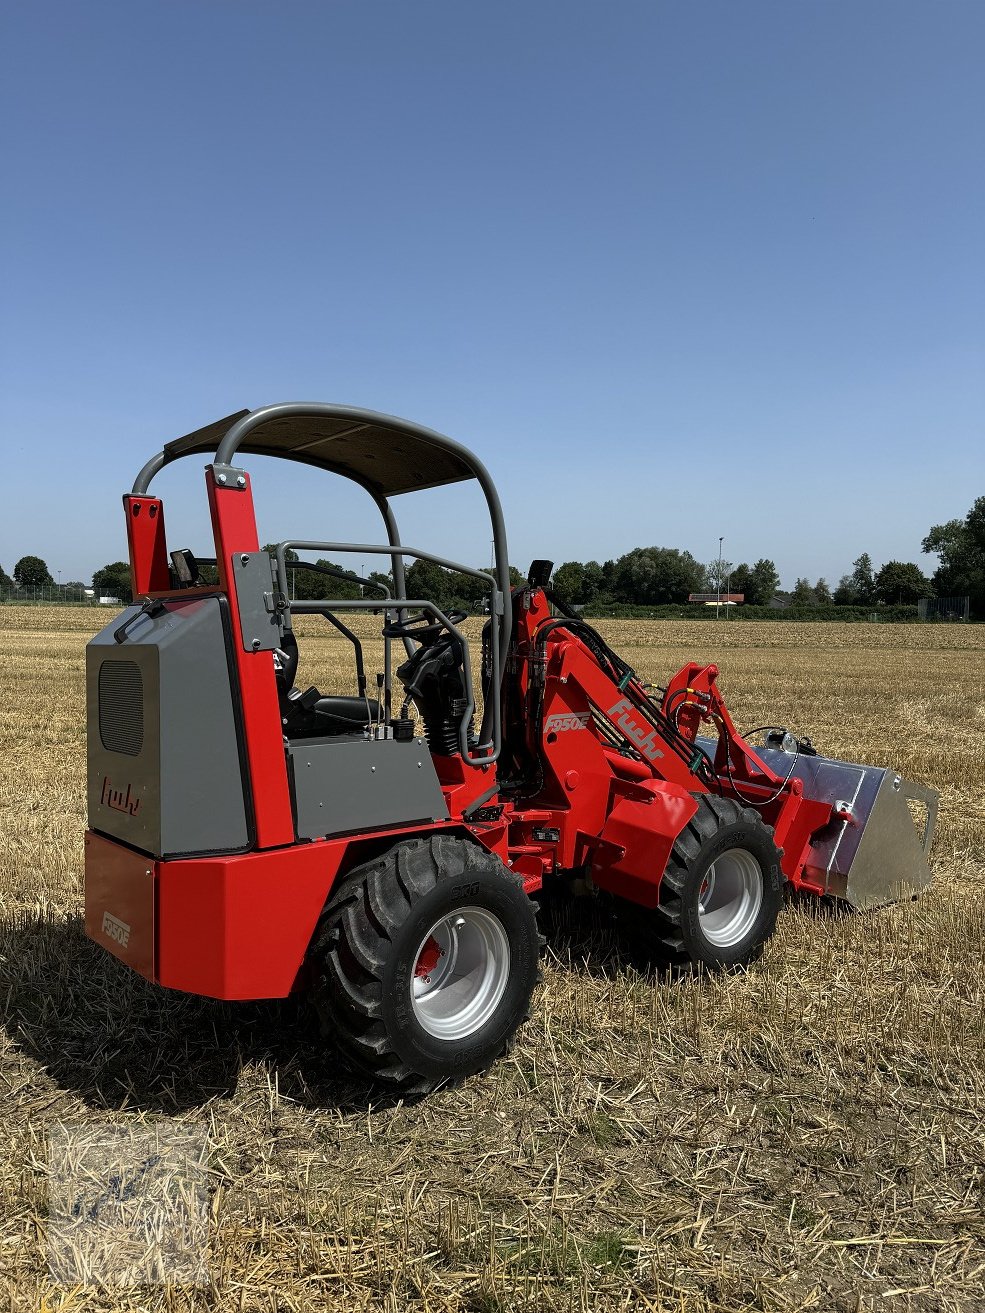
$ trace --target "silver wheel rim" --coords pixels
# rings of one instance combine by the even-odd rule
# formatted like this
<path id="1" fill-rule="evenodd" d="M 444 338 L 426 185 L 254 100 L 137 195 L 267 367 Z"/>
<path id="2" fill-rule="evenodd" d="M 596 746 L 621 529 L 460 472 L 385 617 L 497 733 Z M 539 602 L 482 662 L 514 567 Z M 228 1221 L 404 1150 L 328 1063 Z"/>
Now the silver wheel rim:
<path id="1" fill-rule="evenodd" d="M 754 856 L 745 849 L 733 848 L 720 855 L 710 866 L 700 887 L 698 903 L 699 924 L 704 937 L 717 948 L 732 948 L 746 938 L 756 922 L 763 900 L 763 875 L 761 866 Z"/>
<path id="2" fill-rule="evenodd" d="M 416 1020 L 428 1034 L 443 1040 L 457 1040 L 476 1032 L 490 1019 L 505 993 L 510 971 L 510 949 L 505 930 L 499 918 L 484 908 L 470 906 L 457 909 L 438 920 L 423 938 L 417 950 L 411 986 L 412 1007 Z"/>

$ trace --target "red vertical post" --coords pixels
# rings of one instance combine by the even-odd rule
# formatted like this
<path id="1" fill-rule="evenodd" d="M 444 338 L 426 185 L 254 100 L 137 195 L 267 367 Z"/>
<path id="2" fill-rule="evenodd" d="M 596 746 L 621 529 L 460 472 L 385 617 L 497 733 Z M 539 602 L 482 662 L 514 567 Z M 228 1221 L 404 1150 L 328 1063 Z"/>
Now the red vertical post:
<path id="1" fill-rule="evenodd" d="M 129 495 L 123 497 L 126 519 L 133 599 L 151 592 L 168 590 L 171 585 L 166 544 L 163 504 L 159 498 Z"/>
<path id="2" fill-rule="evenodd" d="M 259 544 L 249 475 L 242 475 L 243 484 L 226 487 L 217 483 L 213 466 L 209 466 L 206 475 L 220 585 L 228 597 L 233 636 L 234 657 L 238 670 L 247 755 L 249 763 L 258 848 L 293 844 L 294 829 L 273 657 L 271 651 L 245 651 L 232 560 L 233 554 L 258 552 Z"/>

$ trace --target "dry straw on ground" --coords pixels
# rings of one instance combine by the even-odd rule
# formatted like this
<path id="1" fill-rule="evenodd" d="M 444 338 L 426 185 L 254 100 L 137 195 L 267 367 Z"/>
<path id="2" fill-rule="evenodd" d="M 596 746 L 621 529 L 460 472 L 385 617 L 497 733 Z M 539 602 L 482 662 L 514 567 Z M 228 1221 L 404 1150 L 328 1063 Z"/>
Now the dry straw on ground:
<path id="1" fill-rule="evenodd" d="M 646 678 L 659 682 L 686 658 L 715 659 L 739 724 L 794 724 L 832 755 L 894 765 L 943 793 L 933 888 L 918 902 L 865 915 L 819 916 L 790 906 L 761 964 L 745 975 L 672 981 L 649 978 L 622 956 L 609 930 L 581 917 L 557 933 L 533 1014 L 513 1052 L 488 1074 L 409 1106 L 342 1074 L 300 1002 L 229 1006 L 155 991 L 84 940 L 79 921 L 84 792 L 83 648 L 92 612 L 3 609 L 0 630 L 0 1072 L 4 1117 L 0 1146 L 0 1304 L 19 1309 L 425 1310 L 429 1313 L 505 1310 L 971 1310 L 985 1307 L 985 999 L 981 873 L 985 851 L 985 629 L 615 622 L 600 626 Z M 46 1133 L 64 1121 L 132 1125 L 168 1117 L 207 1128 L 211 1145 L 211 1288 L 59 1289 L 46 1276 Z M 306 671 L 328 691 L 348 686 L 346 647 L 306 621 Z"/>

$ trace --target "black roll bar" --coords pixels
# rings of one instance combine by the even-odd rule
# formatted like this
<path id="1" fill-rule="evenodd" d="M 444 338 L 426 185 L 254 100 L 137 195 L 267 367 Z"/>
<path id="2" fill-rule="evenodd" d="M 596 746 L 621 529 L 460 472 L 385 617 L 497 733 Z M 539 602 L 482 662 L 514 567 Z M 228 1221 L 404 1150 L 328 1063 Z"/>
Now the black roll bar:
<path id="1" fill-rule="evenodd" d="M 498 493 L 485 465 L 466 447 L 439 433 L 410 421 L 360 408 L 327 403 L 281 403 L 252 410 L 234 422 L 217 444 L 214 465 L 230 466 L 239 448 L 250 449 L 250 434 L 267 423 L 293 419 L 347 420 L 356 425 L 378 427 L 415 440 L 424 447 L 436 448 L 458 459 L 479 483 L 487 503 L 493 535 L 496 585 L 490 617 L 499 639 L 495 686 L 498 691 L 505 673 L 512 619 L 508 548 L 504 518 Z M 406 603 L 406 584 L 397 525 L 387 497 L 367 477 L 332 461 L 333 470 L 358 483 L 368 491 L 381 511 L 387 530 L 397 603 Z M 134 495 L 146 495 L 151 480 L 167 463 L 185 453 L 163 451 L 149 460 L 139 473 L 133 487 Z M 493 731 L 493 706 L 484 707 L 480 740 L 490 741 Z M 262 454 L 304 459 L 301 453 L 256 448 Z M 409 640 L 404 640 L 409 654 L 415 649 Z M 420 487 L 432 486 L 424 479 Z"/>
<path id="2" fill-rule="evenodd" d="M 292 570 L 306 570 L 355 584 L 363 588 L 375 589 L 381 596 L 381 600 L 392 602 L 392 595 L 387 587 L 377 581 L 363 578 L 353 573 L 334 566 L 300 560 L 285 559 L 286 568 Z"/>
<path id="3" fill-rule="evenodd" d="M 419 608 L 434 616 L 458 641 L 461 647 L 467 695 L 466 705 L 459 723 L 459 744 L 463 759 L 471 766 L 486 766 L 498 760 L 501 750 L 501 682 L 493 680 L 489 705 L 483 707 L 482 732 L 474 756 L 468 741 L 468 730 L 475 708 L 475 695 L 467 639 L 445 613 L 433 603 L 403 599 L 407 607 Z M 286 540 L 278 545 L 275 558 L 275 572 L 278 594 L 283 600 L 283 619 L 286 626 L 291 628 L 291 613 L 325 613 L 324 609 L 373 610 L 384 609 L 384 603 L 378 599 L 327 599 L 307 602 L 289 601 L 286 596 L 287 574 L 287 551 L 292 550 L 321 550 L 359 555 L 388 553 L 386 547 L 370 544 L 300 540 Z M 491 605 L 496 593 L 496 578 L 489 573 L 414 547 L 404 546 L 405 554 L 440 565 L 447 569 L 479 579 L 488 585 Z M 492 626 L 492 659 L 498 669 L 501 664 L 500 629 Z M 389 638 L 385 638 L 386 674 L 388 681 L 390 672 Z M 486 733 L 487 722 L 491 731 Z"/>
<path id="4" fill-rule="evenodd" d="M 378 491 L 369 480 L 353 472 L 338 470 L 334 471 L 356 483 L 368 493 L 381 513 L 387 533 L 388 544 L 398 550 L 401 545 L 399 529 L 391 506 L 387 498 Z M 177 460 L 197 453 L 190 451 L 175 455 L 165 449 L 151 457 L 138 473 L 132 488 L 132 496 L 146 496 L 153 479 L 163 468 Z M 406 594 L 405 570 L 402 557 L 395 550 L 391 555 L 391 566 L 397 598 Z M 404 645 L 409 657 L 415 649 L 410 640 L 405 640 Z M 401 619 L 405 618 L 404 612 L 400 611 Z"/>

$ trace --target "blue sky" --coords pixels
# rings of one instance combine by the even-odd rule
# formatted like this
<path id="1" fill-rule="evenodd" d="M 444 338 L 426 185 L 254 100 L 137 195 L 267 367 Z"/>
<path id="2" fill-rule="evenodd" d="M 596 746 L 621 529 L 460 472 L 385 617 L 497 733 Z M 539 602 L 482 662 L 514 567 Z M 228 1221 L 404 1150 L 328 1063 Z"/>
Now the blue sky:
<path id="1" fill-rule="evenodd" d="M 502 489 L 514 560 L 611 558 L 638 544 L 680 546 L 709 561 L 722 533 L 730 560 L 773 557 L 787 586 L 800 574 L 837 580 L 860 552 L 933 564 L 918 548 L 929 525 L 963 514 L 985 489 L 985 78 L 985 6 L 978 0 L 889 0 L 501 3 L 206 0 L 33 3 L 3 7 L 0 359 L 0 564 L 36 552 L 67 580 L 126 555 L 120 497 L 147 456 L 166 441 L 234 410 L 284 400 L 333 400 L 401 414 L 451 434 L 480 453 Z M 262 537 L 379 538 L 375 513 L 359 490 L 329 476 L 253 460 Z M 405 541 L 467 560 L 485 561 L 489 542 L 477 490 L 465 486 L 398 500 Z M 192 459 L 161 476 L 172 546 L 208 547 L 201 466 Z"/>

